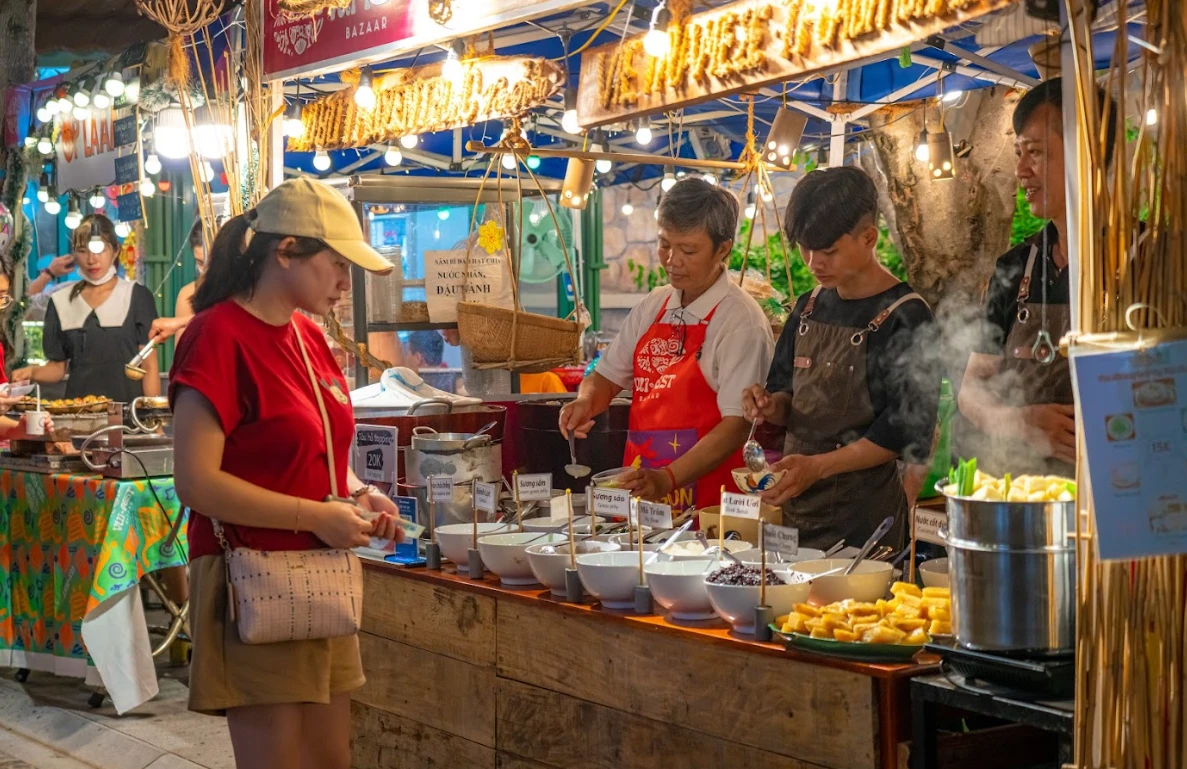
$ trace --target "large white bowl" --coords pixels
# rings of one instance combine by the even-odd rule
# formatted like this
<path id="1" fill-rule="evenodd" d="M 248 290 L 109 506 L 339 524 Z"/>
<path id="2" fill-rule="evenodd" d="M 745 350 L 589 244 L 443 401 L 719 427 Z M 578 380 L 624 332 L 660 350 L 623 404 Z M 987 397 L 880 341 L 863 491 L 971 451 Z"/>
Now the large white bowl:
<path id="1" fill-rule="evenodd" d="M 567 518 L 534 518 L 522 521 L 525 531 L 531 531 L 544 532 L 551 531 L 567 526 Z M 581 536 L 589 534 L 590 516 L 581 515 L 574 518 L 574 535 Z M 609 519 L 598 516 L 597 524 L 603 527 L 608 524 Z M 563 530 L 567 533 L 567 527 Z"/>
<path id="2" fill-rule="evenodd" d="M 768 550 L 767 555 L 768 567 L 777 567 L 783 564 L 797 563 L 801 561 L 821 559 L 824 555 L 824 551 L 811 548 L 799 548 L 796 556 L 783 556 L 783 562 L 778 561 L 775 554 Z M 742 562 L 756 564 L 761 563 L 761 551 L 755 546 L 754 548 L 732 553 Z"/>
<path id="3" fill-rule="evenodd" d="M 658 561 L 645 566 L 645 571 L 653 598 L 676 619 L 693 621 L 711 619 L 715 616 L 704 582 L 705 573 L 717 566 L 712 560 L 683 560 L 679 561 Z"/>
<path id="4" fill-rule="evenodd" d="M 718 585 L 708 582 L 706 573 L 705 586 L 710 603 L 718 616 L 731 624 L 735 632 L 742 634 L 755 634 L 755 609 L 759 605 L 761 590 L 759 586 Z M 791 584 L 778 584 L 768 583 L 766 589 L 766 604 L 771 607 L 774 616 L 790 613 L 795 603 L 803 603 L 808 597 L 810 587 L 805 581 Z M 796 575 L 785 569 L 771 569 L 785 579 L 797 579 Z"/>
<path id="5" fill-rule="evenodd" d="M 695 535 L 690 542 L 683 538 L 672 545 L 669 549 L 662 552 L 673 561 L 697 561 L 706 560 L 704 553 L 705 549 L 700 543 L 695 541 Z M 753 544 L 739 540 L 725 540 L 725 548 L 727 552 L 734 554 L 753 549 Z M 714 540 L 709 540 L 710 548 L 716 547 L 718 543 Z M 711 554 L 709 559 L 714 560 Z M 684 550 L 689 552 L 678 552 Z"/>
<path id="6" fill-rule="evenodd" d="M 950 586 L 949 562 L 947 558 L 938 558 L 921 563 L 918 570 L 922 581 L 925 587 L 937 587 L 946 588 Z"/>
<path id="7" fill-rule="evenodd" d="M 623 551 L 586 554 L 577 557 L 577 567 L 584 589 L 599 600 L 603 607 L 613 609 L 629 609 L 634 607 L 634 589 L 639 583 L 639 551 Z"/>
<path id="8" fill-rule="evenodd" d="M 524 586 L 537 584 L 536 578 L 532 571 L 525 549 L 532 544 L 558 544 L 567 542 L 567 538 L 558 534 L 542 534 L 534 532 L 514 532 L 510 533 L 488 535 L 479 539 L 479 551 L 485 568 L 499 576 L 502 583 L 511 586 Z"/>
<path id="9" fill-rule="evenodd" d="M 473 523 L 458 523 L 438 526 L 435 531 L 436 536 L 442 555 L 454 563 L 458 571 L 468 571 L 468 551 L 473 545 Z M 498 523 L 478 523 L 479 538 L 492 534 L 509 532 L 513 530 L 513 525 Z"/>
<path id="10" fill-rule="evenodd" d="M 570 564 L 569 549 L 567 542 L 562 545 L 534 544 L 527 547 L 526 552 L 531 570 L 539 582 L 549 588 L 553 595 L 561 597 L 566 595 L 565 573 Z M 592 552 L 615 552 L 621 549 L 618 544 L 593 540 L 586 540 L 577 543 L 577 551 L 579 555 Z M 546 547 L 556 550 L 553 552 L 541 552 Z"/>
<path id="11" fill-rule="evenodd" d="M 815 575 L 847 566 L 852 563 L 852 559 L 834 559 L 805 560 L 794 564 L 790 567 L 796 572 L 807 576 L 812 581 L 809 602 L 815 605 L 823 605 L 848 599 L 852 599 L 864 602 L 872 602 L 885 597 L 893 578 L 893 568 L 889 563 L 865 560 L 860 563 L 854 573 L 847 576 L 842 573 L 816 578 Z"/>

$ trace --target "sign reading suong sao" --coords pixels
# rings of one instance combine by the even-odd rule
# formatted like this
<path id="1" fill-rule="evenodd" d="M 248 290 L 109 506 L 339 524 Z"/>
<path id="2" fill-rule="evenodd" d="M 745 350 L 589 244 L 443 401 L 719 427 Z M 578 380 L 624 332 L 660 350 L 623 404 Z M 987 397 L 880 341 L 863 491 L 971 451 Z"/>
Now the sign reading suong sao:
<path id="1" fill-rule="evenodd" d="M 374 59 L 385 59 L 429 45 L 441 44 L 520 21 L 541 17 L 586 4 L 586 0 L 453 0 L 450 4 L 450 18 L 444 25 L 429 17 L 429 0 L 354 0 L 344 9 L 333 9 L 308 16 L 291 17 L 280 13 L 277 0 L 265 0 L 264 4 L 264 78 L 270 80 L 343 69 Z"/>

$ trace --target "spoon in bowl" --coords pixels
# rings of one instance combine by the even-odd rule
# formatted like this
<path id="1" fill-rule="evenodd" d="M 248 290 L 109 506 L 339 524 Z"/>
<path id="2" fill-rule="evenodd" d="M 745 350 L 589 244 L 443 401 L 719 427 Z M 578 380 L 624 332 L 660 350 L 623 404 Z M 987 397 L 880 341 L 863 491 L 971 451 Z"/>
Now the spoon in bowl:
<path id="1" fill-rule="evenodd" d="M 742 451 L 743 458 L 746 465 L 749 470 L 754 473 L 764 472 L 768 467 L 763 447 L 753 438 L 760 420 L 756 419 L 752 424 L 748 439 L 743 446 Z"/>
<path id="2" fill-rule="evenodd" d="M 591 468 L 577 463 L 575 447 L 575 436 L 571 430 L 568 437 L 571 462 L 564 467 L 566 473 L 575 478 L 582 478 L 591 474 Z"/>
<path id="3" fill-rule="evenodd" d="M 702 555 L 707 555 L 714 551 L 719 551 L 721 557 L 737 565 L 743 565 L 742 561 L 736 557 L 727 549 L 709 545 L 706 535 L 703 531 L 698 531 L 695 536 L 705 549 Z"/>

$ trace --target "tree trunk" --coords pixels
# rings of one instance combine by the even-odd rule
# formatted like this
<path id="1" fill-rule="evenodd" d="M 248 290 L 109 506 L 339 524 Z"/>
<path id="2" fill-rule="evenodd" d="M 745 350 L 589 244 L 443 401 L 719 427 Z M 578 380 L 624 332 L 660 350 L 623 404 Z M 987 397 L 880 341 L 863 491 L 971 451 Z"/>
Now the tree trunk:
<path id="1" fill-rule="evenodd" d="M 5 115 L 6 106 L 5 101 L 8 86 L 31 82 L 35 76 L 35 40 L 36 0 L 3 0 L 0 4 L 0 115 Z"/>
<path id="2" fill-rule="evenodd" d="M 7 368 L 5 358 L 10 362 L 24 360 L 24 341 L 21 321 L 25 304 L 23 300 L 26 286 L 24 262 L 29 250 L 31 224 L 25 219 L 21 206 L 27 175 L 22 154 L 25 150 L 21 145 L 5 148 L 3 132 L 7 114 L 7 89 L 11 86 L 34 81 L 36 71 L 35 42 L 36 0 L 0 0 L 0 164 L 7 172 L 0 190 L 0 200 L 5 203 L 13 215 L 15 227 L 14 237 L 6 253 L 0 253 L 0 268 L 8 278 L 15 303 L 8 311 L 0 314 L 0 342 L 5 346 L 6 356 L 0 356 L 0 367 Z"/>

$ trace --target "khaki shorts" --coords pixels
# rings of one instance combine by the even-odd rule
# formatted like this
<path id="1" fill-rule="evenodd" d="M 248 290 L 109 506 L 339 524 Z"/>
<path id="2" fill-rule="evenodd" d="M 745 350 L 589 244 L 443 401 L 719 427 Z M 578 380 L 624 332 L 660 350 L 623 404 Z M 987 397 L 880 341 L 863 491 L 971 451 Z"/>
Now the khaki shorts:
<path id="1" fill-rule="evenodd" d="M 190 679 L 189 710 L 218 716 L 235 707 L 291 703 L 328 704 L 332 695 L 345 693 L 361 687 L 364 681 L 357 636 L 253 645 L 242 644 L 233 623 L 228 620 L 226 578 L 222 555 L 201 557 L 190 564 L 190 623 L 193 645 Z"/>

